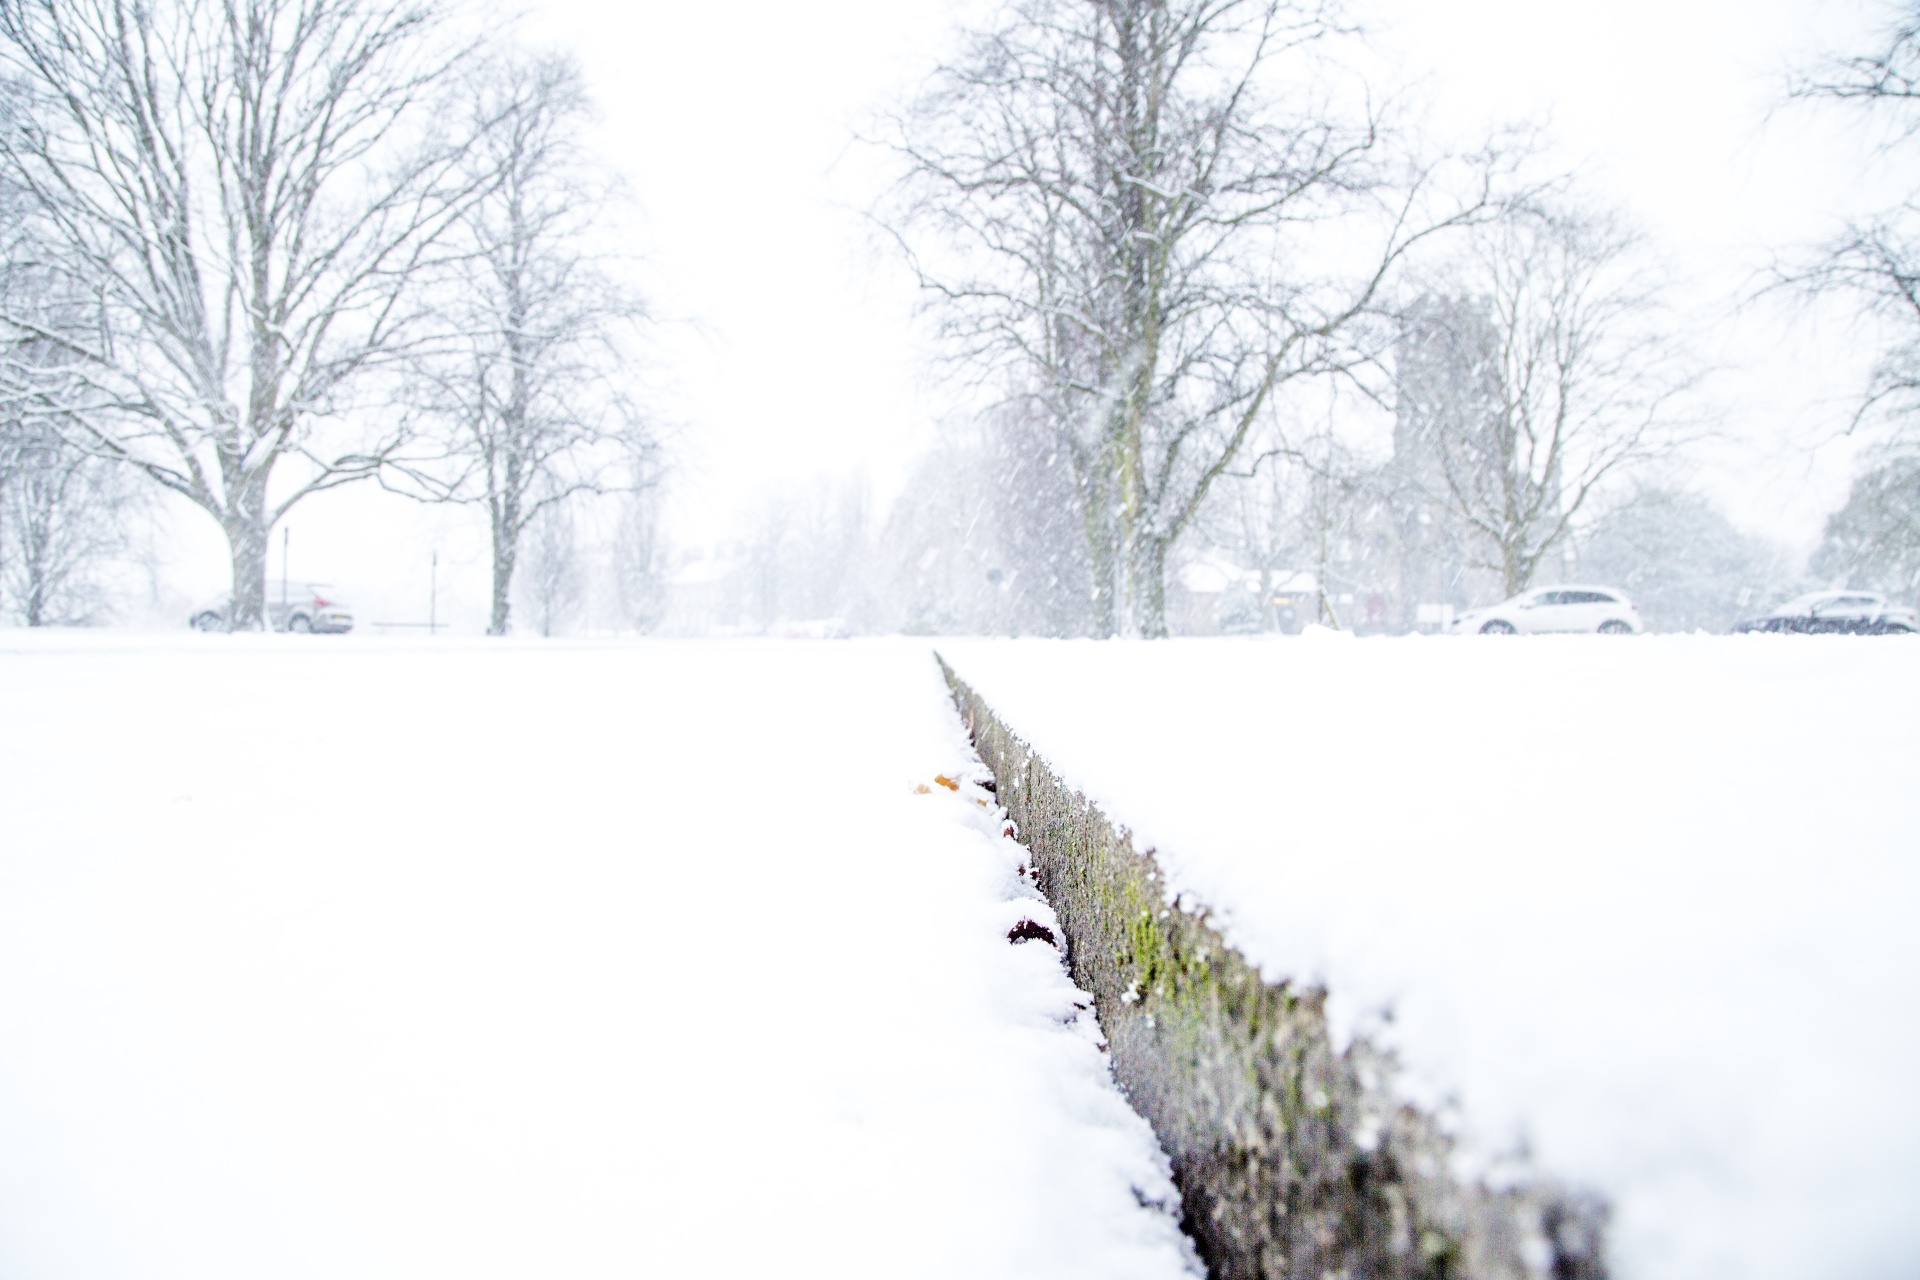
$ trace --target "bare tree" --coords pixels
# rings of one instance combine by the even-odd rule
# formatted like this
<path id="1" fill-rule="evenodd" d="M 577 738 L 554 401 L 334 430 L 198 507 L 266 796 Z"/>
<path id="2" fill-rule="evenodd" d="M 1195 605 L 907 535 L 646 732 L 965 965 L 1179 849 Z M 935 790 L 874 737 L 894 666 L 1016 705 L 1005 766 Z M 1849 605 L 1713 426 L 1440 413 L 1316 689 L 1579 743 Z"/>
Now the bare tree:
<path id="1" fill-rule="evenodd" d="M 1743 616 L 1754 616 L 1776 601 L 1771 594 L 1791 576 L 1783 571 L 1781 552 L 1766 541 L 1737 529 L 1713 504 L 1697 494 L 1664 485 L 1642 485 L 1608 506 L 1579 539 L 1580 574 L 1627 590 L 1652 630 L 1728 629 Z"/>
<path id="2" fill-rule="evenodd" d="M 262 626 L 269 530 L 292 505 L 312 493 L 372 474 L 397 438 L 380 426 L 326 442 L 316 424 L 349 417 L 354 389 L 406 347 L 413 329 L 410 296 L 441 235 L 472 193 L 453 166 L 460 148 L 435 141 L 435 100 L 458 56 L 439 41 L 436 0 L 9 0 L 0 6 L 0 60 L 27 98 L 0 129 L 0 159 L 48 227 L 49 263 L 95 311 L 86 334 L 38 330 L 33 316 L 10 312 L 0 322 L 55 345 L 86 394 L 72 418 L 93 450 L 120 460 L 199 506 L 220 524 L 231 550 L 234 627 Z M 305 464 L 275 492 L 277 467 L 291 457 Z"/>
<path id="3" fill-rule="evenodd" d="M 1911 195 L 1899 204 L 1869 217 L 1849 220 L 1839 233 L 1804 259 L 1776 266 L 1775 283 L 1798 287 L 1810 293 L 1846 295 L 1888 326 L 1887 340 L 1850 426 L 1857 428 L 1868 418 L 1884 414 L 1901 424 L 1920 406 L 1920 195 Z M 1895 153 L 1910 145 L 1920 130 L 1920 2 L 1902 0 L 1891 23 L 1883 30 L 1879 49 L 1866 54 L 1831 57 L 1792 78 L 1788 94 L 1797 101 L 1842 104 L 1892 126 L 1883 149 Z"/>
<path id="4" fill-rule="evenodd" d="M 1910 201 L 1893 210 L 1848 225 L 1841 234 L 1823 245 L 1812 262 L 1780 268 L 1779 278 L 1810 293 L 1843 295 L 1856 300 L 1867 314 L 1886 322 L 1889 334 L 1849 424 L 1849 431 L 1884 413 L 1898 427 L 1904 427 L 1920 404 L 1920 204 Z"/>
<path id="5" fill-rule="evenodd" d="M 140 506 L 128 470 L 75 444 L 71 408 L 83 389 L 67 369 L 61 343 L 42 335 L 57 334 L 63 340 L 85 339 L 86 305 L 73 297 L 67 282 L 46 265 L 45 222 L 36 216 L 31 198 L 0 169 L 0 220 L 6 229 L 0 247 L 0 313 L 31 319 L 32 330 L 0 330 L 0 597 L 27 626 L 97 622 L 109 606 L 103 573 L 128 548 L 130 519 Z M 19 106 L 17 92 L 0 85 L 8 106 Z"/>
<path id="6" fill-rule="evenodd" d="M 1854 479 L 1847 503 L 1828 519 L 1823 540 L 1810 565 L 1814 573 L 1833 582 L 1876 588 L 1909 599 L 1920 590 L 1920 454 L 1898 449 L 1883 452 Z"/>
<path id="7" fill-rule="evenodd" d="M 128 519 L 138 504 L 123 467 L 86 452 L 43 423 L 14 421 L 0 443 L 0 587 L 14 612 L 29 626 L 96 622 L 108 605 L 100 572 L 128 547 Z"/>
<path id="8" fill-rule="evenodd" d="M 973 423 L 950 428 L 921 462 L 894 503 L 878 543 L 881 566 L 878 576 L 888 595 L 890 625 L 921 633 L 1085 635 L 1092 626 L 1086 543 L 1071 466 L 1048 423 L 1033 414 L 1031 402 L 1015 400 Z"/>
<path id="9" fill-rule="evenodd" d="M 1320 49 L 1344 34 L 1333 5 L 1316 0 L 1016 0 L 993 28 L 978 32 L 892 130 L 908 174 L 880 215 L 907 248 L 958 356 L 1014 395 L 1033 399 L 1072 468 L 1089 556 L 1096 632 L 1164 635 L 1166 554 L 1243 449 L 1278 387 L 1340 369 L 1353 358 L 1353 335 L 1398 260 L 1435 230 L 1474 219 L 1489 206 L 1490 165 L 1474 164 L 1463 197 L 1447 198 L 1436 173 L 1401 154 L 1386 115 L 1355 85 L 1349 109 Z"/>
<path id="10" fill-rule="evenodd" d="M 536 628 L 542 637 L 551 637 L 569 629 L 585 601 L 587 583 L 572 506 L 562 501 L 542 501 L 535 504 L 535 513 L 524 527 L 527 539 L 525 570 L 519 588 L 532 612 Z"/>
<path id="11" fill-rule="evenodd" d="M 1333 416 L 1306 428 L 1276 433 L 1249 473 L 1236 474 L 1214 519 L 1215 541 L 1258 572 L 1263 626 L 1279 626 L 1282 620 L 1274 605 L 1274 583 L 1280 569 L 1310 569 L 1314 580 L 1313 620 L 1338 630 L 1353 627 L 1358 620 L 1342 613 L 1338 597 L 1371 588 L 1381 560 L 1382 500 L 1387 490 L 1382 468 L 1341 437 Z M 1296 604 L 1295 621 L 1307 620 Z"/>
<path id="12" fill-rule="evenodd" d="M 1674 402 L 1694 381 L 1662 319 L 1656 287 L 1637 259 L 1641 243 L 1615 216 L 1531 203 L 1471 231 L 1471 247 L 1444 276 L 1445 307 L 1430 298 L 1408 311 L 1408 325 L 1429 329 L 1420 342 L 1402 342 L 1396 445 L 1406 477 L 1469 531 L 1473 564 L 1496 571 L 1508 595 L 1526 589 L 1547 556 L 1562 547 L 1577 517 L 1601 487 L 1633 465 L 1670 449 L 1681 433 Z"/>
<path id="13" fill-rule="evenodd" d="M 411 399 L 426 428 L 426 448 L 396 458 L 388 473 L 390 485 L 417 498 L 484 505 L 488 516 L 492 558 L 491 635 L 508 631 L 517 554 L 522 536 L 548 506 L 617 485 L 620 443 L 646 437 L 646 426 L 620 388 L 620 374 L 631 359 L 624 342 L 642 309 L 616 282 L 613 256 L 596 248 L 597 220 L 608 205 L 611 185 L 581 149 L 577 138 L 592 113 L 578 69 L 566 56 L 505 57 L 486 62 L 468 84 L 468 111 L 477 141 L 466 162 L 470 181 L 483 195 L 461 214 L 456 239 L 466 252 L 444 277 L 438 294 L 450 336 L 414 364 Z"/>
<path id="14" fill-rule="evenodd" d="M 1894 9 L 1896 16 L 1884 27 L 1879 48 L 1867 54 L 1831 56 L 1815 67 L 1794 75 L 1789 85 L 1790 97 L 1806 100 L 1831 100 L 1901 108 L 1920 101 L 1920 2 L 1901 0 Z M 1901 124 L 1902 133 L 1909 136 L 1920 127 L 1920 118 L 1910 117 Z"/>
<path id="15" fill-rule="evenodd" d="M 1816 573 L 1871 582 L 1893 592 L 1911 591 L 1920 581 L 1920 485 L 1916 485 L 1914 414 L 1920 407 L 1920 194 L 1910 194 L 1902 202 L 1871 217 L 1853 220 L 1805 260 L 1776 267 L 1776 282 L 1815 294 L 1848 296 L 1885 327 L 1885 341 L 1848 429 L 1857 429 L 1874 417 L 1892 427 L 1891 438 L 1855 479 L 1847 504 L 1831 517 L 1813 565 Z M 1789 95 L 1802 101 L 1840 103 L 1893 126 L 1883 148 L 1891 154 L 1909 148 L 1920 131 L 1920 2 L 1902 0 L 1872 53 L 1833 57 L 1793 78 Z"/>

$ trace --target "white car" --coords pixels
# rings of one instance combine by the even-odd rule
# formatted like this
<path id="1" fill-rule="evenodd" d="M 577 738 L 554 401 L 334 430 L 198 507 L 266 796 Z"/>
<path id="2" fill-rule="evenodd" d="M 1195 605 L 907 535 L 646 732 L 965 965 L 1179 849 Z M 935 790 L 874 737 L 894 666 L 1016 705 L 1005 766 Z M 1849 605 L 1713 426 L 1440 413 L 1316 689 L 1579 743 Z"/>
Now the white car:
<path id="1" fill-rule="evenodd" d="M 1448 629 L 1455 634 L 1531 634 L 1561 632 L 1616 634 L 1639 634 L 1646 629 L 1633 603 L 1620 591 L 1608 587 L 1565 584 L 1529 590 L 1500 603 L 1460 614 Z"/>

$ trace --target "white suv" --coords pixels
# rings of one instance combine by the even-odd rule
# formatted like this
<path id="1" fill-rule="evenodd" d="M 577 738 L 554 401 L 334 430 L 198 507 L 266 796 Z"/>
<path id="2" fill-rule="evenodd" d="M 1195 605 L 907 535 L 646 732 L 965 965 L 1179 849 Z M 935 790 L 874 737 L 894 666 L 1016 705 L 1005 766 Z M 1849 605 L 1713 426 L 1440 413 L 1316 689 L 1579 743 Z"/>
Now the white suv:
<path id="1" fill-rule="evenodd" d="M 1526 591 L 1498 604 L 1464 613 L 1455 619 L 1448 630 L 1455 634 L 1525 634 L 1559 632 L 1578 632 L 1610 634 L 1637 634 L 1646 630 L 1636 608 L 1622 592 L 1607 587 L 1564 584 Z"/>

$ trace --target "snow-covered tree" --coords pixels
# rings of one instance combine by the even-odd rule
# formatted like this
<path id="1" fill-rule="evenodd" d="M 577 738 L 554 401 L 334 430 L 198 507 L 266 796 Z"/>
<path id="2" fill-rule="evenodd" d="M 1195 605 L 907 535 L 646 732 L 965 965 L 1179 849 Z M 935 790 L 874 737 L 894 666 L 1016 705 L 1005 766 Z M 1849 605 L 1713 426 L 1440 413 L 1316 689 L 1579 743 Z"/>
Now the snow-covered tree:
<path id="1" fill-rule="evenodd" d="M 525 535 L 524 560 L 517 589 L 530 613 L 539 636 L 549 637 L 569 631 L 585 603 L 589 578 L 572 505 L 564 501 L 540 501 L 522 530 Z"/>
<path id="2" fill-rule="evenodd" d="M 70 282 L 48 266 L 47 228 L 30 195 L 0 169 L 0 312 L 21 322 L 0 331 L 0 605 L 29 626 L 99 621 L 109 609 L 106 575 L 129 545 L 132 519 L 144 506 L 127 469 L 87 449 L 73 416 L 85 399 L 85 384 L 69 369 L 63 343 L 84 339 L 89 308 L 70 293 Z M 21 108 L 21 95 L 11 86 L 0 85 L 0 101 Z"/>
<path id="3" fill-rule="evenodd" d="M 1525 590 L 1548 557 L 1556 555 L 1595 495 L 1630 469 L 1671 449 L 1681 433 L 1674 402 L 1693 380 L 1662 312 L 1656 283 L 1641 256 L 1641 240 L 1615 215 L 1558 201 L 1521 203 L 1466 233 L 1469 247 L 1436 275 L 1445 283 L 1408 309 L 1398 354 L 1396 456 L 1404 481 L 1464 530 L 1471 564 L 1498 572 L 1505 595 Z"/>
<path id="4" fill-rule="evenodd" d="M 1813 291 L 1850 297 L 1888 326 L 1888 338 L 1862 396 L 1856 422 L 1882 412 L 1904 427 L 1920 404 L 1920 190 L 1898 204 L 1867 217 L 1849 220 L 1841 232 L 1820 246 L 1808 260 L 1781 268 L 1782 280 Z M 1891 151 L 1910 151 L 1920 137 L 1920 2 L 1899 0 L 1875 50 L 1833 57 L 1795 76 L 1791 91 L 1794 98 L 1814 102 L 1839 103 L 1892 128 Z"/>
<path id="5" fill-rule="evenodd" d="M 0 168 L 29 198 L 44 229 L 45 268 L 92 310 L 86 325 L 49 331 L 30 310 L 0 312 L 0 328 L 57 348 L 61 373 L 85 389 L 69 421 L 89 446 L 186 498 L 218 522 L 230 546 L 234 627 L 263 626 L 268 532 L 289 507 L 312 493 L 372 474 L 400 440 L 389 414 L 353 415 L 367 378 L 406 351 L 416 331 L 415 287 L 474 188 L 458 165 L 462 148 L 437 128 L 440 93 L 459 56 L 442 42 L 436 0 L 12 0 L 0 6 L 0 67 L 16 91 L 0 129 Z"/>
<path id="6" fill-rule="evenodd" d="M 1823 540 L 1809 565 L 1812 572 L 1823 580 L 1876 589 L 1910 600 L 1920 591 L 1920 454 L 1899 450 L 1879 459 L 1854 479 L 1847 503 L 1828 519 Z"/>
<path id="7" fill-rule="evenodd" d="M 420 439 L 390 462 L 386 483 L 416 498 L 481 505 L 487 514 L 492 568 L 489 634 L 508 631 L 520 540 L 550 505 L 635 482 L 627 463 L 649 434 L 628 393 L 633 327 L 643 310 L 623 285 L 602 224 L 612 185 L 580 144 L 591 110 L 576 64 L 560 55 L 512 56 L 486 60 L 474 70 L 465 87 L 467 129 L 475 139 L 461 168 L 476 193 L 446 238 L 460 253 L 436 278 L 433 296 L 441 336 L 412 360 L 406 399 L 418 416 Z"/>
<path id="8" fill-rule="evenodd" d="M 1739 530 L 1709 500 L 1682 489 L 1649 485 L 1638 489 L 1602 513 L 1578 544 L 1579 577 L 1621 588 L 1636 602 L 1650 629 L 1668 631 L 1703 629 L 1720 632 L 1771 603 L 1784 576 L 1779 551 L 1764 540 Z"/>
<path id="9" fill-rule="evenodd" d="M 129 524 L 142 505 L 130 486 L 131 477 L 120 465 L 81 449 L 44 421 L 15 419 L 0 424 L 0 601 L 26 625 L 93 623 L 103 618 L 110 604 L 103 574 L 129 549 Z"/>
<path id="10" fill-rule="evenodd" d="M 1097 633 L 1164 634 L 1167 556 L 1260 424 L 1277 389 L 1354 361 L 1355 332 L 1399 259 L 1431 233 L 1478 217 L 1488 205 L 1487 167 L 1470 165 L 1462 195 L 1445 195 L 1433 169 L 1408 161 L 1385 114 L 1357 80 L 1342 80 L 1323 53 L 1345 35 L 1335 6 L 1315 0 L 1015 0 L 979 31 L 899 120 L 891 138 L 908 172 L 882 216 L 902 237 L 956 355 L 1004 394 L 1042 407 L 1049 453 L 1065 460 L 1073 478 Z"/>
<path id="11" fill-rule="evenodd" d="M 1815 561 L 1817 573 L 1875 583 L 1896 592 L 1913 590 L 1917 582 L 1907 572 L 1916 562 L 1911 531 L 1920 525 L 1920 488 L 1912 483 L 1914 451 L 1920 444 L 1916 415 L 1920 410 L 1920 189 L 1893 206 L 1850 222 L 1805 261 L 1781 269 L 1781 279 L 1813 293 L 1848 297 L 1884 326 L 1885 341 L 1853 420 L 1856 427 L 1877 418 L 1894 452 L 1857 478 L 1847 506 L 1833 517 Z M 1796 77 L 1791 93 L 1798 99 L 1842 104 L 1890 129 L 1889 155 L 1910 154 L 1920 142 L 1920 1 L 1898 0 L 1876 49 L 1834 57 Z"/>

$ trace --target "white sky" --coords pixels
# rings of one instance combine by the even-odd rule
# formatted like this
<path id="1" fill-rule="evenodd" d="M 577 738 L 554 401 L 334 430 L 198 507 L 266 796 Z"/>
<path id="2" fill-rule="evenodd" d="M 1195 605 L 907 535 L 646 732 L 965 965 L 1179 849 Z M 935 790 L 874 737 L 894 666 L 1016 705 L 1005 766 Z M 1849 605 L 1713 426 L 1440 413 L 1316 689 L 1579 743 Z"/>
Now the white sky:
<path id="1" fill-rule="evenodd" d="M 860 467 L 884 502 L 928 438 L 941 407 L 905 274 L 860 218 L 882 174 L 877 158 L 851 141 L 866 114 L 910 93 L 945 47 L 958 6 L 948 0 L 743 0 L 721 5 L 534 0 L 525 28 L 532 39 L 573 49 L 604 114 L 599 147 L 635 191 L 634 238 L 663 327 L 648 381 L 680 440 L 674 531 L 692 545 L 720 539 L 768 488 Z M 1864 345 L 1842 327 L 1783 322 L 1783 308 L 1728 303 L 1772 251 L 1820 235 L 1842 209 L 1875 205 L 1863 129 L 1846 117 L 1791 111 L 1768 122 L 1787 68 L 1823 48 L 1863 47 L 1879 9 L 1867 0 L 1624 0 L 1578 5 L 1527 0 L 1358 0 L 1433 132 L 1465 142 L 1496 120 L 1547 119 L 1561 164 L 1580 167 L 1592 191 L 1626 205 L 1651 231 L 1697 311 L 1693 337 L 1725 370 L 1712 385 L 1727 439 L 1703 455 L 1695 476 L 1742 523 L 1803 543 L 1844 495 L 1851 447 L 1802 448 L 1838 420 L 1864 372 Z M 344 583 L 369 617 L 424 595 L 429 550 L 442 549 L 442 585 L 463 612 L 484 596 L 485 559 L 479 511 L 422 511 L 372 491 L 325 496 L 294 511 L 294 574 Z M 185 589 L 220 589 L 225 558 L 209 521 L 187 513 L 173 573 Z"/>

